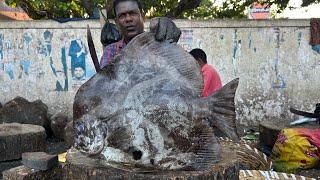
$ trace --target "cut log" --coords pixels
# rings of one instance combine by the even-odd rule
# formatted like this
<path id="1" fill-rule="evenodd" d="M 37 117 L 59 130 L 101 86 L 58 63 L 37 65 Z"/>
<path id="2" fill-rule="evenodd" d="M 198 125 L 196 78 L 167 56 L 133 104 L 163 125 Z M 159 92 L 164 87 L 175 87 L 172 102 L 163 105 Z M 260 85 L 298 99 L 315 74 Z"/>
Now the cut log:
<path id="1" fill-rule="evenodd" d="M 73 149 L 70 149 L 67 156 L 67 162 L 63 169 L 63 178 L 68 180 L 75 179 L 80 180 L 97 179 L 101 180 L 112 179 L 143 179 L 147 180 L 152 179 L 157 179 L 161 180 L 168 179 L 191 179 L 189 180 L 198 179 L 238 179 L 239 173 L 239 169 L 240 165 L 238 160 L 236 156 L 236 152 L 227 147 L 222 146 L 221 154 L 222 160 L 216 164 L 212 167 L 210 171 L 167 171 L 151 170 L 151 171 L 140 169 L 133 169 L 118 167 L 115 165 L 109 166 L 103 163 L 103 161 L 101 160 L 88 157 Z"/>
<path id="2" fill-rule="evenodd" d="M 53 168 L 57 166 L 58 164 L 58 156 L 56 155 L 51 155 L 44 152 L 27 152 L 22 154 L 22 162 L 26 167 L 31 168 L 37 170 L 48 170 Z"/>
<path id="3" fill-rule="evenodd" d="M 59 166 L 49 170 L 43 171 L 39 170 L 35 170 L 24 166 L 20 166 L 7 170 L 3 172 L 3 180 L 41 180 L 58 180 L 62 179 L 62 168 L 60 164 Z"/>
<path id="4" fill-rule="evenodd" d="M 7 124 L 0 124 L 0 161 L 4 161 L 8 160 L 19 159 L 21 158 L 22 153 L 26 152 L 41 151 L 46 151 L 46 144 L 45 140 L 46 136 L 45 129 L 41 126 L 25 124 L 13 123 L 9 123 Z"/>

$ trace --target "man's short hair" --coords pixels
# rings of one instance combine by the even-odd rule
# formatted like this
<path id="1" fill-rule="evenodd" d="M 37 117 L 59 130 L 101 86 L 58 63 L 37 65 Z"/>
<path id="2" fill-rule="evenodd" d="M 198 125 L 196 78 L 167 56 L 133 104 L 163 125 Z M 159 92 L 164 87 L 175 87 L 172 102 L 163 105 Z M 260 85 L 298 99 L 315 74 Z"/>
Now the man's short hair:
<path id="1" fill-rule="evenodd" d="M 141 13 L 142 15 L 143 13 L 143 11 L 142 6 L 139 0 L 114 0 L 113 3 L 113 9 L 115 17 L 116 15 L 116 10 L 115 9 L 118 4 L 122 2 L 131 1 L 136 2 Z"/>
<path id="2" fill-rule="evenodd" d="M 200 59 L 201 59 L 203 63 L 207 64 L 207 58 L 206 53 L 201 49 L 197 48 L 192 50 L 191 49 L 190 54 L 198 61 Z"/>

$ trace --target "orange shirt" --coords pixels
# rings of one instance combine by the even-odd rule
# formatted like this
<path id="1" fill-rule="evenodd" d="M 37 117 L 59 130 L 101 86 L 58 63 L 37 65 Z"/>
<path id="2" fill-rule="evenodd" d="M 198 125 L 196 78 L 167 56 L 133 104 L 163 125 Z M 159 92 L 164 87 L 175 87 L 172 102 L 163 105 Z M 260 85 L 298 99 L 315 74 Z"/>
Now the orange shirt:
<path id="1" fill-rule="evenodd" d="M 222 86 L 221 80 L 219 75 L 217 71 L 210 65 L 208 64 L 204 64 L 201 68 L 202 73 L 204 81 L 204 86 L 203 90 L 201 94 L 202 97 L 206 97 L 212 95 L 215 91 L 219 90 Z"/>

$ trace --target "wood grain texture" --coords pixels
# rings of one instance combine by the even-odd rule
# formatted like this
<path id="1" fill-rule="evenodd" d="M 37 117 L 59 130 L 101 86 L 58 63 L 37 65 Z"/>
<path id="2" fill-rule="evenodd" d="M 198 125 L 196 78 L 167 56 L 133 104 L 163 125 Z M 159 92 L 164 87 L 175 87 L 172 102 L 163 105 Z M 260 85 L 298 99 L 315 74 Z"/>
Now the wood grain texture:
<path id="1" fill-rule="evenodd" d="M 46 151 L 46 145 L 45 140 L 46 136 L 45 129 L 41 126 L 26 124 L 12 123 L 4 124 L 0 124 L 0 161 L 12 160 L 15 159 L 20 159 L 23 152 Z"/>
<path id="2" fill-rule="evenodd" d="M 104 165 L 103 161 L 93 159 L 86 156 L 82 154 L 75 150 L 69 150 L 67 158 L 67 162 L 63 170 L 63 178 L 67 180 L 77 179 L 78 180 L 98 179 L 102 180 L 111 179 L 139 179 L 143 180 L 156 179 L 162 180 L 173 179 L 188 179 L 192 180 L 197 179 L 238 179 L 239 166 L 240 166 L 238 159 L 236 157 L 236 153 L 227 147 L 223 147 L 221 152 L 222 160 L 214 165 L 212 167 L 209 171 L 169 171 L 149 170 L 129 167 L 127 168 L 123 165 L 117 167 L 117 165 L 108 166 Z"/>

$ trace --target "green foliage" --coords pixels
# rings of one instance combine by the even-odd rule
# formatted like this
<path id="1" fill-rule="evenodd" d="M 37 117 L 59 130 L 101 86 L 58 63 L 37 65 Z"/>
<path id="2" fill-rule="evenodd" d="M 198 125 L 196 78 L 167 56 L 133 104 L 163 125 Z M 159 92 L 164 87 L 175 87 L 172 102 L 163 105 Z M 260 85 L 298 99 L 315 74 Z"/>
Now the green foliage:
<path id="1" fill-rule="evenodd" d="M 148 16 L 152 17 L 163 16 L 170 11 L 170 9 L 177 6 L 178 4 L 178 0 L 163 1 L 163 0 L 151 0 L 147 1 L 143 1 L 142 4 L 144 11 Z"/>
<path id="2" fill-rule="evenodd" d="M 237 19 L 246 17 L 245 10 L 254 2 L 259 2 L 253 0 L 225 0 L 220 7 L 215 2 L 215 0 L 201 0 L 200 6 L 197 0 L 143 0 L 142 3 L 144 11 L 148 18 L 159 16 L 165 16 L 171 13 L 176 18 L 203 19 L 226 18 L 233 18 Z M 113 18 L 111 0 L 108 0 L 107 5 L 105 0 L 6 0 L 7 4 L 14 7 L 19 6 L 23 8 L 33 19 L 44 19 L 76 17 L 81 18 L 88 14 L 89 16 L 93 15 L 93 7 L 103 7 L 107 9 L 108 15 L 109 18 Z M 271 4 L 276 4 L 279 12 L 287 7 L 289 0 L 274 0 L 268 1 L 264 0 L 260 0 L 260 2 Z M 303 0 L 303 7 L 314 3 L 320 3 L 320 0 Z M 175 7 L 182 7 L 183 9 L 178 9 Z M 193 2 L 195 5 L 195 9 L 192 5 Z M 172 11 L 178 11 L 173 14 Z"/>
<path id="3" fill-rule="evenodd" d="M 57 18 L 81 17 L 85 17 L 84 16 L 87 11 L 87 10 L 84 3 L 88 2 L 89 1 L 79 0 L 6 0 L 7 4 L 14 7 L 19 6 L 23 8 L 28 14 L 28 15 L 34 19 L 45 19 L 50 18 L 48 19 Z M 93 0 L 88 3 L 99 5 L 97 4 L 104 4 L 105 0 Z"/>

